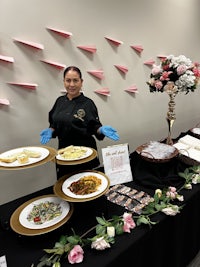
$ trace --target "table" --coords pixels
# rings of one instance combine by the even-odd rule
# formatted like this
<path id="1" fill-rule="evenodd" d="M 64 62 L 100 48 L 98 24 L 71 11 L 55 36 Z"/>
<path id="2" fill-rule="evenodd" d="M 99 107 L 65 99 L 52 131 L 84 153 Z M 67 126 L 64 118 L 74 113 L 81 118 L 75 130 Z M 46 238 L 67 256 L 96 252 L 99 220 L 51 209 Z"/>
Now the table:
<path id="1" fill-rule="evenodd" d="M 122 265 L 141 267 L 147 266 L 162 267 L 186 267 L 189 262 L 193 259 L 200 249 L 200 210 L 199 206 L 200 200 L 200 185 L 195 185 L 192 190 L 184 190 L 185 205 L 180 214 L 173 217 L 159 213 L 151 219 L 160 222 L 150 229 L 148 226 L 143 225 L 134 229 L 130 234 L 126 233 L 117 237 L 114 245 L 109 249 L 102 251 L 96 251 L 85 247 L 84 261 L 78 266 L 83 267 L 110 267 Z M 12 231 L 9 226 L 9 220 L 13 212 L 22 204 L 26 201 L 34 197 L 53 193 L 53 187 L 49 187 L 32 194 L 25 196 L 0 206 L 1 223 L 0 236 L 0 256 L 6 255 L 6 258 L 8 267 L 13 267 L 17 266 L 24 267 L 31 267 L 31 263 L 37 263 L 42 256 L 44 248 L 52 248 L 54 244 L 59 238 L 61 234 L 71 233 L 71 228 L 73 228 L 77 234 L 80 234 L 96 224 L 95 216 L 102 216 L 102 213 L 106 218 L 110 218 L 114 214 L 118 215 L 123 214 L 124 209 L 110 202 L 103 196 L 97 199 L 83 203 L 75 203 L 73 215 L 67 223 L 55 231 L 39 236 L 22 236 Z M 137 184 L 133 181 L 126 184 L 146 192 L 153 195 L 154 190 Z M 63 267 L 72 266 L 67 261 L 61 264 Z"/>

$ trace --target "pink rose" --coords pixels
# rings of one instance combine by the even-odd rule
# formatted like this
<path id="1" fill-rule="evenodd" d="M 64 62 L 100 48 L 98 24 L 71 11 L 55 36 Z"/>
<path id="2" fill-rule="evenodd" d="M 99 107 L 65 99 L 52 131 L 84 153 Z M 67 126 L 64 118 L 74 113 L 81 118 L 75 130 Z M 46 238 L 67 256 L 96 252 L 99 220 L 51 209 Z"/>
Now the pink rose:
<path id="1" fill-rule="evenodd" d="M 160 78 L 161 81 L 169 80 L 169 75 L 173 72 L 171 71 L 164 71 L 162 74 L 162 76 Z"/>
<path id="2" fill-rule="evenodd" d="M 153 75 L 157 75 L 158 74 L 162 72 L 160 71 L 162 71 L 160 66 L 158 66 L 154 65 L 151 72 Z"/>
<path id="3" fill-rule="evenodd" d="M 125 212 L 123 215 L 123 223 L 124 221 L 123 231 L 126 232 L 130 233 L 130 229 L 134 229 L 136 226 L 136 225 L 132 217 L 132 214 L 128 213 Z"/>
<path id="4" fill-rule="evenodd" d="M 162 89 L 163 85 L 163 83 L 161 81 L 157 80 L 156 80 L 154 84 L 154 85 L 158 91 L 159 90 Z"/>
<path id="5" fill-rule="evenodd" d="M 198 68 L 194 68 L 193 71 L 193 72 L 196 78 L 197 76 L 199 79 L 200 75 L 200 70 Z"/>
<path id="6" fill-rule="evenodd" d="M 83 260 L 83 256 L 84 252 L 81 246 L 79 245 L 75 245 L 73 249 L 70 251 L 68 255 L 68 259 L 69 263 L 73 264 L 76 263 L 81 263 Z"/>
<path id="7" fill-rule="evenodd" d="M 176 187 L 169 186 L 171 187 L 167 188 L 172 192 L 176 193 L 174 192 L 176 192 Z"/>
<path id="8" fill-rule="evenodd" d="M 184 65 L 179 65 L 177 68 L 177 73 L 179 76 L 185 73 L 187 69 L 188 68 Z"/>

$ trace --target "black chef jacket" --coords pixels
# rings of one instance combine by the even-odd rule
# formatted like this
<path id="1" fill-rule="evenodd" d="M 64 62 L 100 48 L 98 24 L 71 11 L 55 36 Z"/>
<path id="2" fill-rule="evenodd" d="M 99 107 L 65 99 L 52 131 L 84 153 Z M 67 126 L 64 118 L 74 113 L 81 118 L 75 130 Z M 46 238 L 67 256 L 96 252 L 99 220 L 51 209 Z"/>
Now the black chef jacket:
<path id="1" fill-rule="evenodd" d="M 102 126 L 102 125 L 99 119 L 97 107 L 91 99 L 85 96 L 81 93 L 78 97 L 74 98 L 70 101 L 66 95 L 58 97 L 53 107 L 49 113 L 49 119 L 50 127 L 54 129 L 53 138 L 58 137 L 58 149 L 66 147 L 70 145 L 91 147 L 97 149 L 96 141 L 94 135 L 98 140 L 102 140 L 105 136 L 97 133 L 97 129 Z M 99 165 L 99 160 L 95 158 L 94 162 L 91 162 L 85 165 L 79 164 L 82 166 L 57 166 L 59 170 L 65 167 L 66 171 L 62 172 L 62 175 L 68 173 L 72 171 L 78 170 L 78 167 L 86 169 L 86 168 L 91 166 L 96 167 Z"/>

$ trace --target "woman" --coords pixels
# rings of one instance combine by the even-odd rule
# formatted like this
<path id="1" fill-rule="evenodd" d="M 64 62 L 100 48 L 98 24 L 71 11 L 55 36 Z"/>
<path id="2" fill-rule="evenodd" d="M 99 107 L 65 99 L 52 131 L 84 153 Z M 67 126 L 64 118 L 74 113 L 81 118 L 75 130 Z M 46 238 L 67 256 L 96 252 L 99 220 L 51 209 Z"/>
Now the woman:
<path id="1" fill-rule="evenodd" d="M 83 95 L 81 91 L 83 82 L 82 75 L 80 69 L 74 66 L 69 66 L 64 71 L 64 86 L 66 90 L 66 95 L 58 97 L 53 107 L 49 113 L 49 126 L 50 127 L 40 132 L 41 137 L 40 142 L 45 145 L 52 138 L 58 137 L 58 149 L 66 147 L 70 145 L 91 147 L 97 150 L 96 139 L 95 141 L 94 135 L 99 140 L 103 140 L 105 136 L 113 140 L 119 140 L 119 136 L 116 130 L 110 126 L 102 126 L 102 125 L 99 119 L 97 107 L 91 99 Z M 58 178 L 70 172 L 79 170 L 95 168 L 99 165 L 99 159 L 97 158 L 90 162 L 73 166 L 57 165 L 57 178 Z"/>

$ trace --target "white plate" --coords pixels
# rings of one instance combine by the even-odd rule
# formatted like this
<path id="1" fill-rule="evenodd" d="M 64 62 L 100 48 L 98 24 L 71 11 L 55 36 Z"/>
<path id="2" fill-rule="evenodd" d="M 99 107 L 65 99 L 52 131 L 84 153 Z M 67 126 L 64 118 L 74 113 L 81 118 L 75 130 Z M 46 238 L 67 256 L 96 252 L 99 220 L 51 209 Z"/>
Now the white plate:
<path id="1" fill-rule="evenodd" d="M 86 149 L 85 155 L 84 153 L 81 157 L 70 159 L 64 158 L 60 155 L 58 154 L 56 157 L 57 160 L 67 161 L 71 161 L 84 159 L 90 156 L 91 154 L 92 156 L 93 150 L 91 148 L 85 147 L 83 148 Z"/>
<path id="2" fill-rule="evenodd" d="M 10 150 L 1 154 L 0 153 L 0 157 L 6 157 L 16 153 L 20 153 L 21 152 L 25 149 L 34 151 L 42 153 L 41 154 L 41 156 L 37 158 L 29 158 L 29 162 L 22 164 L 20 164 L 17 160 L 11 163 L 7 163 L 0 161 L 0 166 L 9 167 L 18 167 L 28 165 L 39 162 L 40 161 L 46 158 L 49 154 L 49 150 L 45 148 L 39 147 L 20 147 L 22 148 L 18 148 L 11 150 Z"/>
<path id="3" fill-rule="evenodd" d="M 70 207 L 69 203 L 55 196 L 56 197 L 44 197 L 40 199 L 34 201 L 25 207 L 21 212 L 19 216 L 19 221 L 21 225 L 27 228 L 32 229 L 41 229 L 49 227 L 54 225 L 59 222 L 66 217 L 69 212 L 70 208 Z M 60 204 L 62 212 L 63 213 L 59 216 L 49 221 L 45 222 L 42 224 L 38 224 L 38 225 L 33 222 L 27 220 L 27 217 L 33 208 L 34 205 L 39 205 L 40 203 L 47 202 L 45 201 L 53 202 L 57 204 Z"/>
<path id="4" fill-rule="evenodd" d="M 100 194 L 106 189 L 108 184 L 108 179 L 107 181 L 106 177 L 99 173 L 93 172 L 80 172 L 82 173 L 78 173 L 70 177 L 65 180 L 62 186 L 62 190 L 64 193 L 66 195 L 73 198 L 80 199 L 90 198 L 96 196 Z M 88 194 L 83 195 L 79 195 L 75 194 L 68 189 L 68 188 L 71 184 L 73 182 L 77 181 L 81 178 L 85 176 L 89 176 L 90 175 L 95 176 L 100 179 L 101 179 L 101 184 L 95 192 Z"/>

